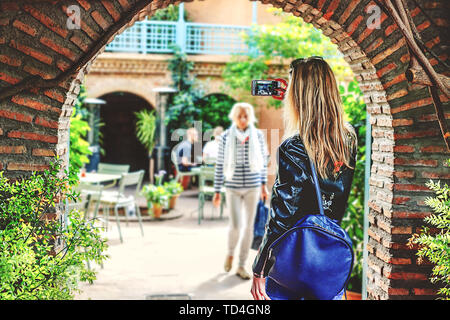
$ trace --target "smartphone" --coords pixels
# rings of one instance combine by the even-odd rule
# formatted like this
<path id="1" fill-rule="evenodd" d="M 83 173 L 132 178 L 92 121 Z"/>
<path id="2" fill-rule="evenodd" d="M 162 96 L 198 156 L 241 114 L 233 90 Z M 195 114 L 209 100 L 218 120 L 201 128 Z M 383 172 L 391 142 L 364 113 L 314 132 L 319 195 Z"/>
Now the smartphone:
<path id="1" fill-rule="evenodd" d="M 252 90 L 251 94 L 254 96 L 275 96 L 279 95 L 279 93 L 276 89 L 280 89 L 282 84 L 278 81 L 274 80 L 252 80 Z"/>

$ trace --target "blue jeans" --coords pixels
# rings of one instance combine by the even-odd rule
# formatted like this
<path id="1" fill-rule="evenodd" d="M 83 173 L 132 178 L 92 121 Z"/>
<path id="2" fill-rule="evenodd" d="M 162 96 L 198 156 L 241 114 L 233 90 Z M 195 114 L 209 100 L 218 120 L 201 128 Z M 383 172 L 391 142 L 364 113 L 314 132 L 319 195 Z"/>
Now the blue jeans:
<path id="1" fill-rule="evenodd" d="M 299 294 L 292 291 L 282 286 L 281 286 L 274 281 L 268 277 L 266 279 L 266 292 L 269 297 L 273 300 L 305 300 L 305 297 L 299 296 Z M 333 298 L 330 300 L 342 300 L 342 297 L 344 293 L 344 289 L 340 292 Z"/>

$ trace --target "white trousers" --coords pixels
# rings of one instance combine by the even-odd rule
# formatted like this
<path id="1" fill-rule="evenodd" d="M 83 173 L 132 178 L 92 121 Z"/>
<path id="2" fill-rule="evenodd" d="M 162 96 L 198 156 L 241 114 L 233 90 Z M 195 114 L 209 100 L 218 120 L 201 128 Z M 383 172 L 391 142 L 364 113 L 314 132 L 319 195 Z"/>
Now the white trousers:
<path id="1" fill-rule="evenodd" d="M 229 256 L 234 256 L 234 252 L 240 238 L 239 267 L 244 267 L 246 262 L 253 238 L 254 221 L 258 202 L 260 197 L 261 187 L 257 187 L 255 188 L 244 188 L 240 189 L 226 188 L 226 199 L 229 210 L 230 217 L 229 221 L 228 252 Z"/>

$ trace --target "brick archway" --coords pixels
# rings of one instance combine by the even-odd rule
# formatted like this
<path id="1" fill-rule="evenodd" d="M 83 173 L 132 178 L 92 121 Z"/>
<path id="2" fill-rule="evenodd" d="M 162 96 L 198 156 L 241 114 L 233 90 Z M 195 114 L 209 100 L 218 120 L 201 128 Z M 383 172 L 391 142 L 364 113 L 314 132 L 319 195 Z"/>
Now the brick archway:
<path id="1" fill-rule="evenodd" d="M 363 91 L 372 126 L 372 158 L 369 207 L 368 278 L 368 299 L 420 299 L 433 297 L 433 288 L 426 279 L 431 267 L 416 265 L 415 251 L 405 247 L 406 240 L 422 223 L 422 218 L 431 211 L 423 204 L 424 197 L 430 194 L 424 184 L 430 178 L 450 180 L 449 170 L 443 164 L 448 155 L 441 137 L 430 97 L 425 86 L 409 84 L 403 75 L 410 61 L 405 41 L 392 20 L 382 13 L 380 29 L 368 29 L 366 22 L 370 14 L 367 9 L 375 2 L 368 0 L 260 0 L 265 4 L 271 4 L 295 15 L 318 28 L 337 45 L 355 74 Z M 76 0 L 81 9 L 81 29 L 70 30 L 66 28 L 68 16 L 65 9 L 75 1 L 35 1 L 18 0 L 0 2 L 0 168 L 7 176 L 16 177 L 29 174 L 33 170 L 43 170 L 54 156 L 66 157 L 70 114 L 84 76 L 89 70 L 92 62 L 114 36 L 144 16 L 177 1 L 171 0 L 100 0 L 96 1 Z M 448 36 L 445 12 L 448 7 L 445 0 L 428 1 L 419 0 L 419 4 L 428 9 L 425 13 L 415 6 L 410 10 L 424 42 L 445 62 L 448 58 Z M 431 62 L 439 73 L 444 73 L 442 65 L 432 57 Z M 441 94 L 447 118 L 450 114 L 448 100 Z M 430 14 L 434 17 L 432 22 L 427 18 Z"/>
<path id="2" fill-rule="evenodd" d="M 118 81 L 117 83 L 111 84 L 104 88 L 100 86 L 96 87 L 89 87 L 89 95 L 94 98 L 99 98 L 110 93 L 117 92 L 123 92 L 132 94 L 137 96 L 143 99 L 151 105 L 155 109 L 157 108 L 155 98 L 151 93 L 148 87 L 145 91 L 144 88 L 137 87 L 132 85 L 134 84 L 126 81 Z"/>

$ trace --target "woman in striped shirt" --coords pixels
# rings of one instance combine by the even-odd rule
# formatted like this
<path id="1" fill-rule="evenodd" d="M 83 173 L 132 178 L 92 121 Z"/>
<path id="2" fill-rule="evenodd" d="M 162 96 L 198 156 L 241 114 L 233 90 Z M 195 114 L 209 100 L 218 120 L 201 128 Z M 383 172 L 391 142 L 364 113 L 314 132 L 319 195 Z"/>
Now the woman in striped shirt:
<path id="1" fill-rule="evenodd" d="M 266 186 L 267 176 L 267 151 L 264 136 L 254 125 L 256 121 L 252 105 L 243 102 L 234 104 L 229 116 L 233 123 L 221 136 L 217 161 L 215 168 L 215 194 L 213 200 L 214 206 L 219 207 L 221 199 L 221 189 L 224 185 L 226 192 L 226 198 L 230 211 L 230 219 L 228 241 L 228 251 L 224 267 L 226 272 L 231 270 L 234 253 L 241 233 L 241 238 L 238 269 L 236 274 L 243 279 L 250 279 L 250 274 L 244 269 L 252 241 L 254 220 L 259 199 L 267 199 L 268 193 Z"/>

